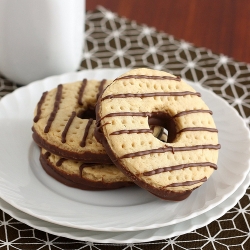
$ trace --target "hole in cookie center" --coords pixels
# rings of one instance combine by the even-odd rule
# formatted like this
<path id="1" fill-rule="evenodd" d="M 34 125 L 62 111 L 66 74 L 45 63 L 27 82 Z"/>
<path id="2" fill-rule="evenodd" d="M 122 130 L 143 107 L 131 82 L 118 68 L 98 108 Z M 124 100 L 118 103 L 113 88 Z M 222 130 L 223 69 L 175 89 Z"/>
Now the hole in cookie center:
<path id="1" fill-rule="evenodd" d="M 148 123 L 151 129 L 153 129 L 153 133 L 156 138 L 162 141 L 170 143 L 173 142 L 176 136 L 176 126 L 174 121 L 171 117 L 171 116 L 166 113 L 162 112 L 155 112 L 149 117 L 148 122 Z"/>
<path id="2" fill-rule="evenodd" d="M 83 119 L 89 119 L 91 118 L 95 120 L 96 119 L 95 108 L 96 107 L 89 106 L 86 110 L 82 110 L 78 111 L 77 116 L 78 118 Z"/>
<path id="3" fill-rule="evenodd" d="M 160 126 L 151 125 L 150 128 L 153 132 L 154 137 L 155 137 L 163 142 L 167 142 L 168 136 L 168 130 Z"/>

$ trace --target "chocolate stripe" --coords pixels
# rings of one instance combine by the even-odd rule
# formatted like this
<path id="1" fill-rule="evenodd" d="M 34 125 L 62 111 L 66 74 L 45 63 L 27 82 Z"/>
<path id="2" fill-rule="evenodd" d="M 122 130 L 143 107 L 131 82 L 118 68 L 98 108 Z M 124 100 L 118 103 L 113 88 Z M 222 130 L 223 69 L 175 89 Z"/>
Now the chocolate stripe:
<path id="1" fill-rule="evenodd" d="M 56 162 L 56 166 L 58 166 L 58 167 L 62 165 L 62 163 L 67 159 L 63 158 L 61 158 Z"/>
<path id="2" fill-rule="evenodd" d="M 100 126 L 99 126 L 97 130 L 99 130 L 100 131 L 102 127 L 106 126 L 107 125 L 112 123 L 107 122 L 103 124 Z"/>
<path id="3" fill-rule="evenodd" d="M 66 136 L 70 126 L 74 119 L 76 115 L 76 112 L 73 111 L 71 116 L 68 121 L 62 133 L 61 138 L 61 142 L 64 143 L 66 142 Z"/>
<path id="4" fill-rule="evenodd" d="M 103 79 L 100 84 L 98 91 L 97 98 L 98 100 L 98 97 L 102 94 L 104 86 L 106 82 L 106 81 L 107 80 Z"/>
<path id="5" fill-rule="evenodd" d="M 218 132 L 218 130 L 214 128 L 200 127 L 186 127 L 188 128 L 184 128 L 178 131 L 177 133 L 180 133 L 188 131 L 201 131 L 214 132 Z"/>
<path id="6" fill-rule="evenodd" d="M 117 112 L 115 113 L 111 113 L 104 116 L 99 120 L 95 123 L 99 124 L 100 121 L 107 117 L 124 116 L 135 116 L 150 117 L 154 116 L 154 112 Z M 210 110 L 188 110 L 190 111 L 185 111 L 178 113 L 177 114 L 173 116 L 173 118 L 192 113 L 208 113 L 212 114 L 212 111 Z"/>
<path id="7" fill-rule="evenodd" d="M 82 141 L 80 142 L 80 146 L 83 147 L 85 147 L 86 143 L 87 136 L 89 132 L 90 127 L 93 121 L 92 117 L 91 119 L 89 119 L 87 124 L 85 128 L 84 135 Z"/>
<path id="8" fill-rule="evenodd" d="M 133 129 L 131 130 L 122 130 L 116 131 L 111 133 L 110 135 L 116 135 L 125 134 L 140 133 L 152 133 L 152 130 L 150 129 Z"/>
<path id="9" fill-rule="evenodd" d="M 82 172 L 83 168 L 88 167 L 94 166 L 96 164 L 88 163 L 82 163 L 79 167 L 79 174 L 82 179 Z"/>
<path id="10" fill-rule="evenodd" d="M 47 151 L 44 155 L 45 159 L 48 159 L 50 157 L 51 153 Z"/>
<path id="11" fill-rule="evenodd" d="M 82 99 L 85 88 L 87 84 L 87 79 L 83 79 L 81 86 L 79 91 L 78 102 L 79 105 L 83 105 Z"/>
<path id="12" fill-rule="evenodd" d="M 176 170 L 179 170 L 184 168 L 195 167 L 210 167 L 216 169 L 217 169 L 217 165 L 213 163 L 209 162 L 201 162 L 197 163 L 189 163 L 177 165 L 172 166 L 168 167 L 159 168 L 151 171 L 144 172 L 143 175 L 145 176 L 149 176 L 162 173 L 164 172 L 168 172 Z"/>
<path id="13" fill-rule="evenodd" d="M 39 102 L 38 101 L 37 109 L 37 113 L 33 120 L 35 123 L 38 122 L 39 118 L 40 120 L 41 112 L 41 107 L 44 102 L 46 97 L 48 93 L 48 91 L 47 91 L 45 92 L 44 92 Z"/>
<path id="14" fill-rule="evenodd" d="M 97 122 L 96 120 L 96 124 L 99 124 L 101 120 L 102 120 L 107 117 L 123 116 L 140 116 L 145 117 L 149 116 L 149 117 L 153 115 L 153 113 L 149 112 L 118 112 L 116 113 L 111 113 L 104 116 L 100 119 Z"/>
<path id="15" fill-rule="evenodd" d="M 48 133 L 50 129 L 51 125 L 54 120 L 56 115 L 59 108 L 60 103 L 62 95 L 62 84 L 60 84 L 59 86 L 58 84 L 54 105 L 52 113 L 51 113 L 46 126 L 44 130 L 44 133 Z"/>
<path id="16" fill-rule="evenodd" d="M 186 186 L 190 186 L 198 183 L 207 181 L 207 178 L 205 177 L 199 180 L 187 181 L 186 182 L 174 183 L 171 184 L 166 186 L 167 187 L 173 187 Z"/>
<path id="17" fill-rule="evenodd" d="M 210 110 L 206 110 L 199 109 L 195 110 L 189 110 L 180 112 L 173 116 L 173 118 L 179 117 L 181 116 L 190 114 L 195 113 L 208 113 L 212 115 L 214 113 Z"/>
<path id="18" fill-rule="evenodd" d="M 158 92 L 146 93 L 134 94 L 132 93 L 122 94 L 108 95 L 102 98 L 101 101 L 108 99 L 121 98 L 130 98 L 128 97 L 139 98 L 151 97 L 160 96 L 182 96 L 191 95 L 195 95 L 200 97 L 202 95 L 198 92 L 182 91 L 184 92 Z"/>
<path id="19" fill-rule="evenodd" d="M 202 149 L 211 149 L 215 150 L 220 149 L 220 144 L 215 145 L 209 144 L 205 145 L 199 145 L 184 147 L 170 147 L 172 146 L 167 147 L 163 147 L 156 149 L 147 150 L 143 151 L 140 151 L 133 153 L 126 154 L 119 158 L 121 159 L 125 158 L 129 158 L 141 156 L 154 153 L 163 153 L 171 151 L 174 153 L 175 152 L 186 151 L 190 151 Z"/>
<path id="20" fill-rule="evenodd" d="M 181 81 L 181 80 L 180 76 L 175 77 L 169 76 L 157 76 L 141 75 L 126 75 L 128 76 L 124 76 L 116 79 L 114 80 L 130 79 L 144 79 L 159 80 L 170 80 Z"/>

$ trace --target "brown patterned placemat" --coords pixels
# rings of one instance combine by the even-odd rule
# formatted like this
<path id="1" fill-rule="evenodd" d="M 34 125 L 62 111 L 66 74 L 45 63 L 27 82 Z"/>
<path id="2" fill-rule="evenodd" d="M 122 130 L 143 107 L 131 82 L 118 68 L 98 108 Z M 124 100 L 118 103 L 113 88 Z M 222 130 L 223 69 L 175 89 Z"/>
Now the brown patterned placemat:
<path id="1" fill-rule="evenodd" d="M 250 125 L 250 65 L 245 63 L 237 62 L 227 56 L 215 54 L 208 49 L 196 47 L 185 41 L 176 39 L 172 36 L 145 25 L 139 25 L 135 22 L 118 16 L 114 13 L 100 7 L 93 12 L 88 12 L 86 18 L 86 44 L 80 69 L 134 67 L 148 67 L 167 71 L 200 84 L 206 88 L 210 89 L 223 98 L 238 111 L 248 125 Z M 183 235 L 148 243 L 122 244 L 106 244 L 87 242 L 82 242 L 52 235 L 32 228 L 14 219 L 6 213 L 0 212 L 0 249 L 69 249 L 144 249 L 185 250 L 198 249 L 209 250 L 213 249 L 224 250 L 242 250 L 250 249 L 250 186 L 244 196 L 232 209 L 223 216 L 206 226 Z M 0 98 L 18 88 L 17 84 L 0 77 Z"/>

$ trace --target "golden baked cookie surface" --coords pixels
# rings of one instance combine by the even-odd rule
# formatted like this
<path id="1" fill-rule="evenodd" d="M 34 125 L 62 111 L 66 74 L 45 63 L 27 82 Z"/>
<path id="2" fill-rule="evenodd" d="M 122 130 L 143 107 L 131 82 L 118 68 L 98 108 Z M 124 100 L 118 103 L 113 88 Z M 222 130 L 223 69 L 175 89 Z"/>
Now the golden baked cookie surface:
<path id="1" fill-rule="evenodd" d="M 111 162 L 106 154 L 104 149 L 101 144 L 97 142 L 93 134 L 95 126 L 95 118 L 94 109 L 98 95 L 100 94 L 104 87 L 108 85 L 110 81 L 102 80 L 104 81 L 88 80 L 85 79 L 82 81 L 66 84 L 61 84 L 56 88 L 43 94 L 34 112 L 33 137 L 37 144 L 53 153 L 72 159 L 84 160 L 92 162 Z"/>
<path id="2" fill-rule="evenodd" d="M 217 167 L 218 151 L 220 147 L 218 143 L 218 134 L 211 112 L 198 93 L 189 85 L 178 77 L 161 71 L 146 69 L 134 69 L 119 77 L 111 84 L 106 89 L 98 102 L 97 113 L 97 120 L 99 128 L 96 132 L 96 136 L 103 144 L 110 156 L 117 165 L 139 185 L 158 196 L 165 199 L 177 199 L 183 195 L 184 199 L 193 190 L 206 181 Z M 161 141 L 154 137 L 149 125 L 158 125 L 164 127 L 168 130 L 168 143 Z"/>
<path id="3" fill-rule="evenodd" d="M 40 161 L 44 169 L 48 173 L 53 177 L 63 183 L 67 185 L 73 186 L 77 188 L 85 189 L 89 190 L 90 189 L 99 190 L 114 189 L 132 185 L 133 183 L 130 179 L 123 174 L 118 168 L 113 165 L 109 164 L 96 164 L 84 163 L 84 162 L 66 159 L 51 153 L 44 149 L 41 149 Z"/>

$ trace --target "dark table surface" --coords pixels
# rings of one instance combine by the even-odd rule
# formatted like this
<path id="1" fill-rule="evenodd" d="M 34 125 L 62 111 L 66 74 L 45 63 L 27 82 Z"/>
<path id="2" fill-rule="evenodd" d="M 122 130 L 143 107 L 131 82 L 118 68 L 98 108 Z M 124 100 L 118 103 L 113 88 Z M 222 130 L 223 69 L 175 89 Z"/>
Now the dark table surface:
<path id="1" fill-rule="evenodd" d="M 87 10 L 93 10 L 98 4 L 129 19 L 137 21 L 140 24 L 144 24 L 155 27 L 158 30 L 172 35 L 177 39 L 183 39 L 200 47 L 205 47 L 211 50 L 215 53 L 221 53 L 233 58 L 237 61 L 250 63 L 250 34 L 249 30 L 250 24 L 250 0 L 221 0 L 217 1 L 205 0 L 188 0 L 184 1 L 178 0 L 115 0 L 86 0 L 86 6 Z"/>

